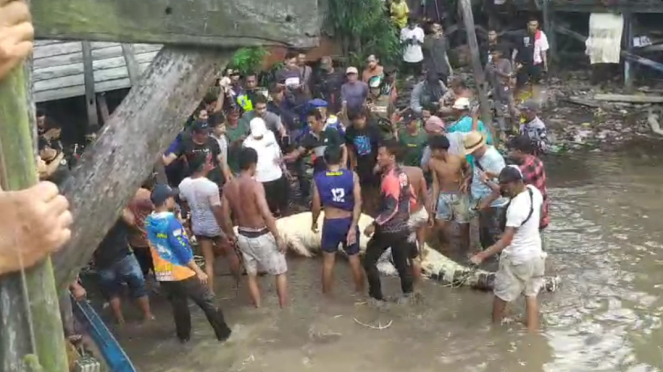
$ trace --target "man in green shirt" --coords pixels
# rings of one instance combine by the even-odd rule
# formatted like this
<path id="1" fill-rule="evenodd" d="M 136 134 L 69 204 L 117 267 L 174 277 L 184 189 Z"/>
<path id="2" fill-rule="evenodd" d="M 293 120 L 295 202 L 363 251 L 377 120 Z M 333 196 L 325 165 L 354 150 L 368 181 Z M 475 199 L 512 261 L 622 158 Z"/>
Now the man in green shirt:
<path id="1" fill-rule="evenodd" d="M 427 134 L 421 127 L 420 121 L 411 113 L 409 112 L 404 114 L 402 119 L 403 127 L 399 132 L 398 136 L 400 144 L 404 149 L 405 153 L 403 157 L 404 161 L 403 164 L 407 166 L 419 167 L 424 149 L 427 144 Z"/>
<path id="2" fill-rule="evenodd" d="M 227 114 L 226 133 L 228 144 L 228 151 L 227 162 L 233 174 L 239 174 L 239 165 L 238 161 L 239 157 L 239 153 L 242 147 L 243 142 L 249 133 L 249 128 L 248 121 L 240 120 L 239 110 L 236 107 Z"/>

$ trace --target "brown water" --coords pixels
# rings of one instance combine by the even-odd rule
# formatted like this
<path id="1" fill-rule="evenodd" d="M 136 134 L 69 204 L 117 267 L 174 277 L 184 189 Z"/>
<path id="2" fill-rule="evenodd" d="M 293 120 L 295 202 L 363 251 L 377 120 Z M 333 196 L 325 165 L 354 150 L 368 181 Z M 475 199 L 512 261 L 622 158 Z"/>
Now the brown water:
<path id="1" fill-rule="evenodd" d="M 663 332 L 660 319 L 663 309 L 663 234 L 660 229 L 663 216 L 663 174 L 661 149 L 649 144 L 634 151 L 615 154 L 592 153 L 581 156 L 552 159 L 547 162 L 550 191 L 552 197 L 549 258 L 553 272 L 561 276 L 563 283 L 558 292 L 540 296 L 543 332 L 534 336 L 523 331 L 524 305 L 521 300 L 511 308 L 510 323 L 495 327 L 489 323 L 492 294 L 463 289 L 451 289 L 432 282 L 424 283 L 424 303 L 379 310 L 361 304 L 363 297 L 352 295 L 349 270 L 342 261 L 336 268 L 336 299 L 328 300 L 320 296 L 320 264 L 318 260 L 290 259 L 291 308 L 279 312 L 271 279 L 263 278 L 264 309 L 252 310 L 244 287 L 237 299 L 220 301 L 235 334 L 227 344 L 217 343 L 201 312 L 193 304 L 194 333 L 191 344 L 183 347 L 174 341 L 174 329 L 167 304 L 155 299 L 154 304 L 159 321 L 147 326 L 131 326 L 117 332 L 124 346 L 140 371 L 201 371 L 294 372 L 314 370 L 319 372 L 408 371 L 531 372 L 544 371 L 663 371 Z M 376 330 L 357 324 L 353 318 L 368 323 L 392 324 L 388 329 Z M 397 278 L 385 278 L 387 293 L 399 293 Z M 222 289 L 219 296 L 232 296 L 231 291 Z M 220 284 L 228 289 L 229 283 L 226 277 Z"/>

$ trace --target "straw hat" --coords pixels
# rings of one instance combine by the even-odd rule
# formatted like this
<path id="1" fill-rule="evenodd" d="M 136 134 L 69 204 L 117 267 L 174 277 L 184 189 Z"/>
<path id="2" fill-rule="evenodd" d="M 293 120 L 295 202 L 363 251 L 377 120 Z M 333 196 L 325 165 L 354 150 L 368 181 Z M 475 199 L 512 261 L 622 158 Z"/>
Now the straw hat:
<path id="1" fill-rule="evenodd" d="M 475 131 L 471 131 L 465 135 L 463 142 L 466 154 L 472 154 L 472 153 L 486 144 L 486 140 L 484 136 L 479 132 Z"/>

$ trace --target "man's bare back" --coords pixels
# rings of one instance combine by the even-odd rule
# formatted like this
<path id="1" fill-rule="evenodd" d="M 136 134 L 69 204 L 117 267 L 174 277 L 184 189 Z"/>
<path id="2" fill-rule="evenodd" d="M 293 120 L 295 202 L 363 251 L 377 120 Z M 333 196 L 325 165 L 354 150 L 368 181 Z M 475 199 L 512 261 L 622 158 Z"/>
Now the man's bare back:
<path id="1" fill-rule="evenodd" d="M 431 171 L 435 172 L 439 185 L 440 192 L 451 192 L 460 191 L 461 186 L 464 178 L 463 169 L 466 163 L 466 159 L 456 155 L 448 154 L 444 160 L 437 158 L 431 158 L 430 165 L 429 164 Z"/>
<path id="2" fill-rule="evenodd" d="M 245 176 L 235 178 L 225 185 L 223 191 L 225 198 L 228 202 L 233 215 L 235 217 L 238 227 L 257 229 L 265 228 L 267 226 L 261 212 L 261 205 L 260 198 L 266 206 L 265 194 L 263 185 L 252 178 Z"/>
<path id="3" fill-rule="evenodd" d="M 418 167 L 408 166 L 401 166 L 401 169 L 404 171 L 408 178 L 417 200 L 417 206 L 414 211 L 418 210 L 425 205 L 427 198 L 427 190 L 426 183 L 422 169 Z"/>

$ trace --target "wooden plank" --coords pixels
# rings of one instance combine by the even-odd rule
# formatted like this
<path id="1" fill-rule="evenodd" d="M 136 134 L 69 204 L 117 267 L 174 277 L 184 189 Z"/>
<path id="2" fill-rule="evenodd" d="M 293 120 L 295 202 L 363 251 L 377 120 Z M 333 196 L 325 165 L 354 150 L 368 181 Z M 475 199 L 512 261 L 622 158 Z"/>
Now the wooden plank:
<path id="1" fill-rule="evenodd" d="M 44 58 L 34 61 L 33 66 L 36 69 L 47 67 L 66 65 L 82 62 L 82 54 L 81 52 Z M 92 52 L 93 59 L 97 60 L 122 56 L 122 50 L 120 45 L 116 44 L 115 46 L 98 49 L 93 49 Z M 156 44 L 134 44 L 134 50 L 136 54 L 158 52 L 162 47 L 162 45 Z"/>
<path id="2" fill-rule="evenodd" d="M 56 43 L 44 46 L 39 47 L 34 49 L 33 56 L 34 60 L 62 55 L 65 55 L 78 52 L 81 52 L 82 49 L 80 40 L 77 42 L 66 42 Z"/>
<path id="3" fill-rule="evenodd" d="M 40 92 L 53 89 L 58 89 L 85 84 L 84 74 L 78 74 L 76 75 L 66 76 L 47 80 L 43 80 L 34 82 L 34 88 L 35 92 Z M 126 67 L 120 67 L 93 71 L 94 80 L 95 84 L 111 80 L 115 80 L 129 77 Z"/>
<path id="4" fill-rule="evenodd" d="M 67 87 L 37 92 L 35 92 L 35 102 L 44 102 L 80 96 L 83 96 L 85 92 L 84 85 L 81 81 L 81 84 Z M 98 83 L 95 83 L 95 91 L 101 93 L 120 89 L 131 88 L 131 83 L 128 77 L 126 78 L 106 81 Z"/>
<path id="5" fill-rule="evenodd" d="M 101 49 L 110 47 L 119 46 L 120 44 L 121 43 L 113 42 L 91 42 L 91 46 L 92 50 Z"/>
<path id="6" fill-rule="evenodd" d="M 663 96 L 639 95 L 608 94 L 596 94 L 592 99 L 599 101 L 615 102 L 638 103 L 663 103 Z"/>
<path id="7" fill-rule="evenodd" d="M 96 103 L 95 82 L 95 75 L 93 69 L 93 65 L 91 45 L 89 41 L 83 41 L 82 43 L 83 55 L 84 75 L 85 96 L 87 111 L 88 127 L 96 128 L 98 125 L 98 119 Z"/>
<path id="8" fill-rule="evenodd" d="M 34 43 L 34 47 L 38 47 L 50 45 L 51 44 L 60 43 L 63 41 L 61 40 L 56 40 L 50 39 L 52 40 L 35 40 Z"/>
<path id="9" fill-rule="evenodd" d="M 79 163 L 61 187 L 62 193 L 69 199 L 71 212 L 76 223 L 72 228 L 72 237 L 69 243 L 53 256 L 57 284 L 60 289 L 65 289 L 81 268 L 87 264 L 96 248 L 140 185 L 152 171 L 159 155 L 168 145 L 180 130 L 182 124 L 198 104 L 213 81 L 219 64 L 223 67 L 230 59 L 234 50 L 199 49 L 166 47 L 157 57 L 148 73 L 138 86 L 134 87 L 102 128 L 95 143 L 85 151 Z"/>
<path id="10" fill-rule="evenodd" d="M 65 77 L 75 75 L 83 74 L 84 68 L 83 63 L 77 63 L 68 65 L 48 67 L 35 70 L 33 74 L 33 82 Z M 126 63 L 124 57 L 116 57 L 99 60 L 93 60 L 93 70 L 95 71 L 118 68 L 122 67 L 126 67 Z M 136 60 L 148 64 L 153 60 L 157 53 L 157 52 L 146 54 L 144 54 L 137 56 Z"/>
<path id="11" fill-rule="evenodd" d="M 313 47 L 317 45 L 322 22 L 322 13 L 317 0 L 272 0 L 268 2 L 257 0 L 216 0 L 194 1 L 150 0 L 34 0 L 30 3 L 37 38 L 102 41 L 113 41 L 129 43 L 141 42 L 236 47 L 251 45 L 287 45 L 295 47 Z"/>
<path id="12" fill-rule="evenodd" d="M 137 61 L 134 52 L 132 45 L 123 43 L 121 46 L 123 51 L 123 57 L 125 61 L 128 74 L 133 86 L 137 85 L 139 81 L 141 76 L 141 72 Z"/>

